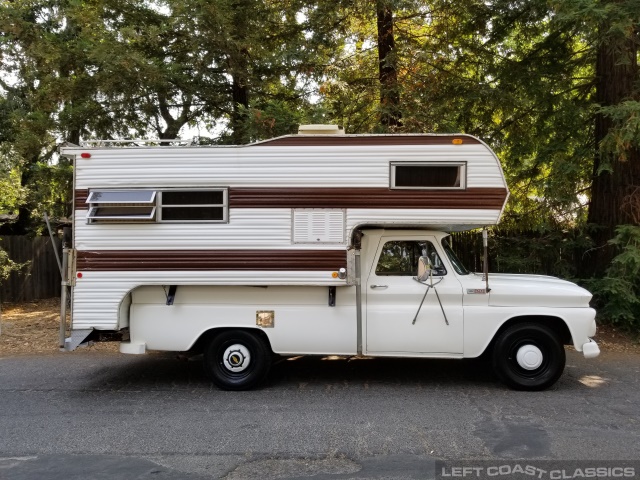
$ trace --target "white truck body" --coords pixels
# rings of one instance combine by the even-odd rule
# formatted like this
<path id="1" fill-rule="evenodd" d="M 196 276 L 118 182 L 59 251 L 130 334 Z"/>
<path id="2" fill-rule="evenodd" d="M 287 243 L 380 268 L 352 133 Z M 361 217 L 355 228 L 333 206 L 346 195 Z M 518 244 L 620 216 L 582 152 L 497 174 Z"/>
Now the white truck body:
<path id="1" fill-rule="evenodd" d="M 72 322 L 69 349 L 88 339 L 123 338 L 121 352 L 142 354 L 148 350 L 187 351 L 204 342 L 205 352 L 231 359 L 217 362 L 240 378 L 251 371 L 262 348 L 280 355 L 316 354 L 462 358 L 480 356 L 516 324 L 537 325 L 591 357 L 597 355 L 597 346 L 589 337 L 595 334 L 595 312 L 589 307 L 590 293 L 571 283 L 550 277 L 519 275 L 490 275 L 490 291 L 481 275 L 465 272 L 444 244 L 448 232 L 497 224 L 509 194 L 498 158 L 484 143 L 468 135 L 293 135 L 242 147 L 147 147 L 63 146 L 60 153 L 74 159 L 74 219 L 70 266 L 72 290 Z M 518 349 L 518 364 L 526 372 L 539 369 L 546 350 L 526 343 Z M 256 352 L 240 338 L 216 347 L 234 332 L 243 332 L 262 341 Z M 416 281 L 417 257 L 424 257 L 432 274 L 429 281 Z M 249 388 L 257 381 L 227 383 L 214 375 L 214 382 L 225 388 Z M 430 282 L 435 292 L 424 295 Z M 245 366 L 231 365 L 239 357 Z M 546 388 L 548 379 L 536 387 Z"/>

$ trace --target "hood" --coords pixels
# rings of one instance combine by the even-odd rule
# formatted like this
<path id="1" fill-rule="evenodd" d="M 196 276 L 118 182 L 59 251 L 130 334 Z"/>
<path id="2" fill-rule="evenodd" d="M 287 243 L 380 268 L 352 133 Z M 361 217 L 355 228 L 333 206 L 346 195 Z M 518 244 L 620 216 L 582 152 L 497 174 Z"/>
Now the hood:
<path id="1" fill-rule="evenodd" d="M 539 275 L 501 274 L 489 274 L 489 285 L 490 289 L 489 300 L 489 305 L 496 306 L 530 306 L 553 307 L 589 307 L 589 302 L 592 297 L 591 293 L 579 286 L 571 282 L 554 277 Z"/>

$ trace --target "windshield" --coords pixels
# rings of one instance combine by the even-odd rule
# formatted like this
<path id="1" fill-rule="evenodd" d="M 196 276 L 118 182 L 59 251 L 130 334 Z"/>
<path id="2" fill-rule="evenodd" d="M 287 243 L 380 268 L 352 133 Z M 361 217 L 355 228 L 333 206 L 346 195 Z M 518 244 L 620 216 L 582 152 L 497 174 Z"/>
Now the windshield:
<path id="1" fill-rule="evenodd" d="M 470 273 L 458 258 L 454 252 L 449 242 L 449 238 L 444 238 L 442 241 L 442 245 L 455 271 L 460 275 L 469 275 Z"/>

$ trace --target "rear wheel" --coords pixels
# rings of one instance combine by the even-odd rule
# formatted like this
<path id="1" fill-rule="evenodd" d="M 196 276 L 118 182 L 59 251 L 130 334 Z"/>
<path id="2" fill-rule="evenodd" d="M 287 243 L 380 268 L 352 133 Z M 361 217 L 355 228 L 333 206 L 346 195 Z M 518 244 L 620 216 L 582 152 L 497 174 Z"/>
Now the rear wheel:
<path id="1" fill-rule="evenodd" d="M 270 368 L 271 360 L 271 352 L 265 341 L 250 332 L 239 330 L 224 331 L 215 335 L 206 346 L 204 353 L 204 364 L 207 372 L 215 385 L 226 390 L 245 390 L 253 388 L 264 380 Z"/>
<path id="2" fill-rule="evenodd" d="M 543 390 L 551 386 L 559 379 L 563 372 L 565 364 L 565 353 L 564 348 L 556 333 L 546 326 L 532 323 L 514 325 L 503 332 L 496 340 L 493 351 L 492 362 L 494 371 L 501 380 L 510 387 L 519 390 Z"/>

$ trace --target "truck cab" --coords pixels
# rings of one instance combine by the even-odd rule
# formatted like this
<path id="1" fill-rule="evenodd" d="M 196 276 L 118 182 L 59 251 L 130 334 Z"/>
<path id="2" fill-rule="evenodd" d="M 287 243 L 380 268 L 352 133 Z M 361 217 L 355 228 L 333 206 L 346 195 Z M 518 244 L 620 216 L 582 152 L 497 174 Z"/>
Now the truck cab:
<path id="1" fill-rule="evenodd" d="M 490 275 L 488 279 L 482 274 L 468 271 L 456 256 L 449 243 L 448 234 L 436 231 L 396 230 L 365 230 L 362 240 L 363 261 L 364 333 L 367 354 L 379 356 L 412 356 L 460 358 L 474 358 L 486 353 L 491 356 L 495 370 L 502 380 L 514 388 L 529 389 L 546 388 L 555 382 L 562 372 L 565 360 L 564 345 L 571 344 L 589 359 L 598 355 L 598 346 L 589 338 L 595 334 L 595 311 L 588 305 L 592 294 L 573 283 L 548 276 L 534 275 Z M 428 281 L 417 279 L 420 260 L 429 265 L 430 271 Z"/>

